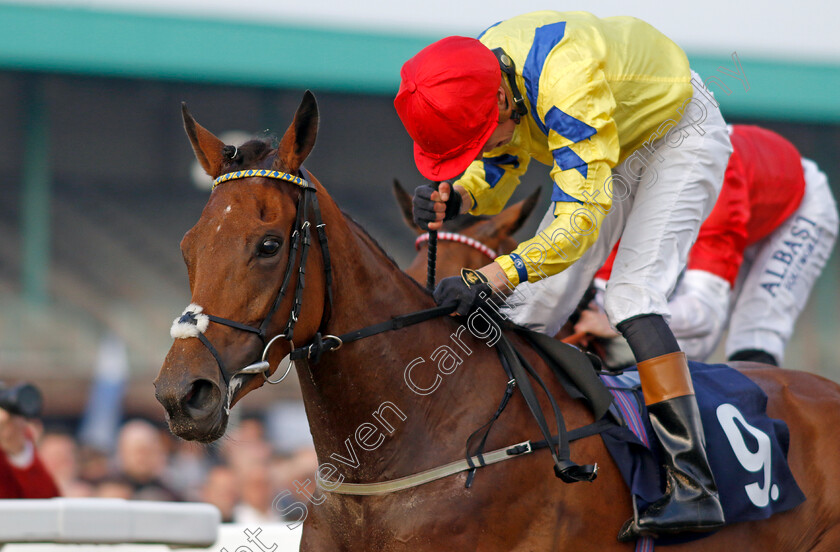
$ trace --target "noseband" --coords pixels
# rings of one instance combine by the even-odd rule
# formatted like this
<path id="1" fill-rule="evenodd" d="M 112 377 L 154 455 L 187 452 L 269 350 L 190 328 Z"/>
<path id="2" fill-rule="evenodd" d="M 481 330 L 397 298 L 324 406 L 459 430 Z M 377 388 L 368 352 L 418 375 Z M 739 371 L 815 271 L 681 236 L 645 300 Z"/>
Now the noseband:
<path id="1" fill-rule="evenodd" d="M 323 257 L 328 305 L 329 309 L 321 324 L 325 324 L 332 309 L 332 271 L 326 233 L 319 206 L 315 187 L 311 182 L 311 175 L 301 166 L 300 177 L 274 170 L 248 170 L 229 173 L 215 179 L 213 188 L 227 181 L 254 177 L 264 177 L 290 182 L 302 188 L 297 207 L 295 226 L 290 239 L 289 257 L 282 283 L 275 300 L 259 327 L 250 326 L 228 319 L 203 313 L 201 307 L 190 305 L 179 318 L 174 321 L 172 331 L 173 337 L 197 337 L 207 348 L 217 361 L 223 379 L 228 387 L 229 399 L 231 395 L 230 379 L 239 374 L 263 374 L 269 384 L 280 383 L 288 374 L 294 362 L 290 359 L 282 377 L 272 381 L 267 375 L 270 365 L 266 359 L 270 348 L 281 337 L 289 342 L 293 351 L 295 347 L 293 341 L 294 328 L 301 310 L 305 278 L 305 267 L 311 239 L 311 225 L 308 214 L 311 209 Z M 210 321 L 255 334 L 262 341 L 264 348 L 260 361 L 249 365 L 235 372 L 228 378 L 223 359 L 204 333 Z M 267 330 L 287 292 L 299 248 L 298 277 L 294 292 L 293 303 L 285 331 L 267 340 Z M 181 335 L 176 335 L 176 327 Z M 186 333 L 180 330 L 187 328 Z"/>

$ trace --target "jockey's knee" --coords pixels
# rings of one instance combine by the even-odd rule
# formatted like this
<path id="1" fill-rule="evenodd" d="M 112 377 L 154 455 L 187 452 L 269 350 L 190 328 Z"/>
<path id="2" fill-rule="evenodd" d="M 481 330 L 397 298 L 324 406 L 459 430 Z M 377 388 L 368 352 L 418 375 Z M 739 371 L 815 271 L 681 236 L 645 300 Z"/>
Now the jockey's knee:
<path id="1" fill-rule="evenodd" d="M 637 362 L 640 362 L 668 354 L 681 351 L 677 341 L 669 327 L 662 316 L 658 314 L 644 314 L 627 319 L 617 324 L 617 328 L 626 340 L 632 350 Z"/>

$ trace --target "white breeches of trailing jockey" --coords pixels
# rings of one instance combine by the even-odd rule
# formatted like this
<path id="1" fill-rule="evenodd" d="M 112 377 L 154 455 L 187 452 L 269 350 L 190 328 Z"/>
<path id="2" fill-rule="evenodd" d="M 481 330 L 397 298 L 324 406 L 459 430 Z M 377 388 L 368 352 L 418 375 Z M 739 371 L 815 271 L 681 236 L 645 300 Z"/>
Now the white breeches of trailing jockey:
<path id="1" fill-rule="evenodd" d="M 769 236 L 747 248 L 734 290 L 726 349 L 727 357 L 738 350 L 759 349 L 772 354 L 780 364 L 783 360 L 785 348 L 792 334 L 795 322 L 805 305 L 809 294 L 829 257 L 838 232 L 838 210 L 826 177 L 812 160 L 803 159 L 802 163 L 806 184 L 804 196 L 798 209 Z"/>

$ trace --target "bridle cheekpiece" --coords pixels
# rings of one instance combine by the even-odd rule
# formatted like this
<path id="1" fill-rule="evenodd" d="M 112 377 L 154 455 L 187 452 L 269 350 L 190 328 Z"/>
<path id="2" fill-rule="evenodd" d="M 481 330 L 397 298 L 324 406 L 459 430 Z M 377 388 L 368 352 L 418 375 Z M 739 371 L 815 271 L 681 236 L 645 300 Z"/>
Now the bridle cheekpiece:
<path id="1" fill-rule="evenodd" d="M 301 311 L 305 278 L 305 267 L 311 239 L 312 225 L 316 230 L 323 257 L 328 310 L 322 320 L 324 325 L 332 309 L 332 271 L 326 233 L 319 206 L 315 187 L 311 182 L 308 171 L 301 166 L 299 177 L 284 172 L 264 169 L 252 169 L 227 173 L 214 180 L 213 189 L 225 182 L 238 179 L 261 177 L 289 182 L 303 189 L 297 206 L 295 226 L 289 241 L 289 258 L 279 291 L 269 311 L 259 327 L 252 326 L 203 312 L 200 306 L 192 304 L 174 321 L 170 333 L 174 339 L 194 337 L 198 338 L 216 359 L 222 378 L 228 386 L 228 398 L 226 409 L 230 408 L 230 401 L 238 386 L 231 385 L 234 376 L 249 374 L 262 374 L 268 383 L 277 384 L 287 376 L 294 362 L 290 354 L 283 360 L 277 370 L 282 369 L 283 361 L 287 361 L 283 375 L 278 379 L 272 380 L 266 375 L 270 367 L 267 358 L 269 349 L 279 338 L 286 339 L 294 351 L 293 332 Z M 260 360 L 236 371 L 229 375 L 220 354 L 204 334 L 210 321 L 254 334 L 262 341 L 264 348 Z M 271 321 L 286 295 L 293 269 L 298 264 L 298 278 L 295 286 L 291 311 L 284 331 L 269 339 L 267 332 Z M 311 210 L 314 224 L 310 223 L 309 216 Z M 334 336 L 325 336 L 326 340 Z"/>

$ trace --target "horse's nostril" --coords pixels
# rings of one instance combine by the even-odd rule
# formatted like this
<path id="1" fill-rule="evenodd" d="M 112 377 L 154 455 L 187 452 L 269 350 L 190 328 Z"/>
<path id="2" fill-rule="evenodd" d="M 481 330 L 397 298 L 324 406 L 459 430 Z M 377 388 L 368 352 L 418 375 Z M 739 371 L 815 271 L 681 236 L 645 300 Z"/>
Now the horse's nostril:
<path id="1" fill-rule="evenodd" d="M 187 393 L 183 397 L 182 402 L 184 409 L 192 418 L 201 418 L 214 413 L 220 396 L 217 386 L 211 381 L 204 379 L 198 379 L 192 383 Z"/>

